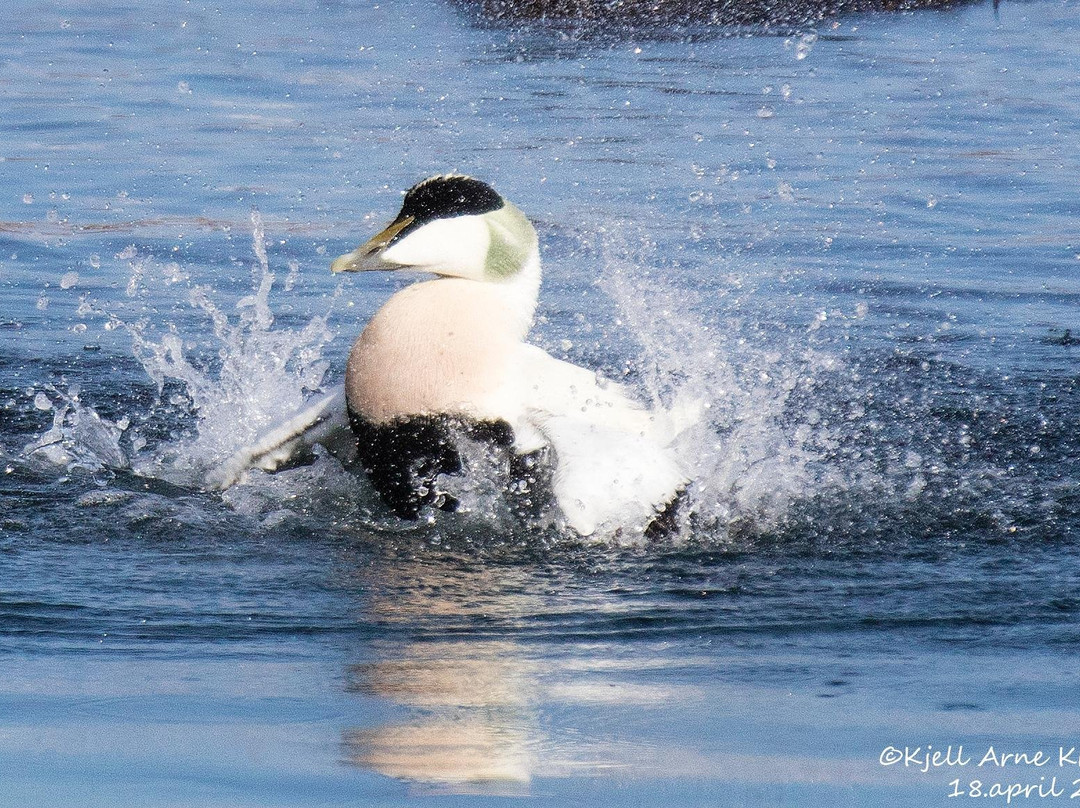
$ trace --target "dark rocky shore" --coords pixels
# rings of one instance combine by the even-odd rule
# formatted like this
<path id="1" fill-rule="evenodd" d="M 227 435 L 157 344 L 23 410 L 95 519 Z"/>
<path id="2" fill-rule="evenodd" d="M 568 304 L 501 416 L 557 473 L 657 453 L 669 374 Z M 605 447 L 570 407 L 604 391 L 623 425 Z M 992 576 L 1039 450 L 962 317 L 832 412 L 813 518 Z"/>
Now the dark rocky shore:
<path id="1" fill-rule="evenodd" d="M 902 11 L 926 8 L 943 8 L 965 3 L 972 0 L 455 0 L 455 4 L 477 18 L 497 23 L 542 20 L 557 22 L 626 25 L 674 23 L 692 25 L 732 25 L 803 24 L 842 14 L 876 11 Z"/>

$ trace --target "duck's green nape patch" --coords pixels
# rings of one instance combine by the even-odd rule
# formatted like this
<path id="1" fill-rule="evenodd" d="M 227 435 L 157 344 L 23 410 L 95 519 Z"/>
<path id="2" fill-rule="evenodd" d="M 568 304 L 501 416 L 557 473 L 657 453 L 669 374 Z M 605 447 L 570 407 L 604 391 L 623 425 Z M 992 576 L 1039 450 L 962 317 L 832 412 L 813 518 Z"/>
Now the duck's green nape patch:
<path id="1" fill-rule="evenodd" d="M 484 274 L 488 280 L 501 280 L 511 278 L 519 272 L 526 262 L 536 243 L 537 237 L 534 229 L 524 214 L 508 201 L 503 207 L 484 216 L 490 235 L 489 247 L 485 259 Z"/>

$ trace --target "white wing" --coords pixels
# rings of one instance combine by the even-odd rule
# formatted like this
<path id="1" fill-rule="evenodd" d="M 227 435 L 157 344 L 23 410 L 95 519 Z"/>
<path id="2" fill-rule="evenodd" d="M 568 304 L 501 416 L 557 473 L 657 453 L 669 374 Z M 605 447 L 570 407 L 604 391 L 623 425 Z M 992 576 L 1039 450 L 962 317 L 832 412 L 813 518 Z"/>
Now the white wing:
<path id="1" fill-rule="evenodd" d="M 206 486 L 212 489 L 224 490 L 239 481 L 245 471 L 252 468 L 274 471 L 291 462 L 307 455 L 315 444 L 320 444 L 341 460 L 348 463 L 355 455 L 355 441 L 349 423 L 344 389 L 342 385 L 286 420 L 267 429 L 255 442 L 235 452 L 224 464 L 207 475 Z"/>
<path id="2" fill-rule="evenodd" d="M 601 530 L 644 529 L 657 512 L 672 501 L 688 480 L 670 445 L 681 429 L 676 417 L 666 411 L 650 412 L 626 396 L 619 385 L 601 381 L 595 373 L 554 358 L 535 346 L 522 344 L 519 358 L 524 414 L 514 428 L 527 438 L 538 431 L 556 452 L 555 497 L 570 526 L 584 537 Z"/>

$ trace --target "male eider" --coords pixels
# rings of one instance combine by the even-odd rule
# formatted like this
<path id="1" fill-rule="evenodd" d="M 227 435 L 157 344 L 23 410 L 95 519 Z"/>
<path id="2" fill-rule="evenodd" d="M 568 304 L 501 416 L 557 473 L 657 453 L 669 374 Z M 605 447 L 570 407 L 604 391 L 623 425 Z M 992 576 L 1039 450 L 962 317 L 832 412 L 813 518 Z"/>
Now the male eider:
<path id="1" fill-rule="evenodd" d="M 383 498 L 400 516 L 414 517 L 423 503 L 454 507 L 436 488 L 436 475 L 458 471 L 462 465 L 452 440 L 455 429 L 510 445 L 519 458 L 547 448 L 554 451 L 554 494 L 566 521 L 584 536 L 600 528 L 643 527 L 674 500 L 686 479 L 663 434 L 668 419 L 655 417 L 627 398 L 615 385 L 601 383 L 594 373 L 556 359 L 524 341 L 532 325 L 542 275 L 537 234 L 527 218 L 486 183 L 467 176 L 447 175 L 428 178 L 407 191 L 399 215 L 369 242 L 332 262 L 333 271 L 413 269 L 435 274 L 438 278 L 410 285 L 390 298 L 365 327 L 349 355 L 345 386 L 351 420 L 359 440 L 359 458 Z"/>
<path id="2" fill-rule="evenodd" d="M 532 457 L 551 467 L 548 483 L 566 523 L 580 535 L 648 529 L 660 516 L 667 516 L 688 480 L 670 445 L 682 425 L 667 411 L 650 412 L 629 398 L 618 385 L 602 380 L 594 372 L 554 358 L 525 340 L 533 321 L 541 280 L 538 235 L 526 217 L 485 182 L 458 174 L 427 178 L 407 191 L 399 215 L 372 239 L 332 263 L 333 272 L 409 269 L 434 274 L 437 278 L 415 283 L 394 294 L 372 317 L 353 346 L 347 364 L 344 393 L 358 461 L 387 505 L 402 518 L 416 518 L 426 506 L 454 510 L 457 500 L 438 486 L 440 478 L 464 471 L 460 441 L 473 440 L 501 446 L 510 456 L 510 474 L 522 475 Z M 343 424 L 340 392 L 323 399 L 226 464 L 225 484 L 231 483 L 245 467 L 275 468 L 302 445 L 323 439 Z"/>

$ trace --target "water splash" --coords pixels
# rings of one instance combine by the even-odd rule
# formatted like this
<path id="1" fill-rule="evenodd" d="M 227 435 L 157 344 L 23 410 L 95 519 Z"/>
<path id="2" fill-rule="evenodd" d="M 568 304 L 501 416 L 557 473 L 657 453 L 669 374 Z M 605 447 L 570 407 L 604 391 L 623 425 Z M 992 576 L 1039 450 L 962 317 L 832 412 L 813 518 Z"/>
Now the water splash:
<path id="1" fill-rule="evenodd" d="M 857 305 L 851 314 L 824 308 L 800 326 L 794 305 L 782 319 L 754 309 L 754 296 L 761 296 L 772 309 L 785 308 L 775 289 L 759 295 L 752 276 L 711 283 L 708 302 L 687 288 L 686 274 L 658 266 L 651 246 L 627 250 L 625 235 L 609 236 L 604 283 L 641 352 L 635 361 L 643 389 L 653 403 L 689 395 L 708 402 L 707 419 L 681 440 L 678 449 L 691 469 L 691 531 L 707 543 L 744 539 L 812 543 L 859 548 L 877 546 L 913 552 L 954 535 L 961 542 L 1029 536 L 1057 540 L 1073 533 L 1067 515 L 1078 500 L 1074 478 L 1075 378 L 1025 380 L 964 367 L 919 346 L 887 346 L 877 351 L 847 336 L 868 313 Z M 670 275 L 684 278 L 681 289 L 664 284 Z M 714 280 L 723 264 L 706 267 Z"/>
<path id="2" fill-rule="evenodd" d="M 198 418 L 196 434 L 132 464 L 138 473 L 188 484 L 198 484 L 207 473 L 288 413 L 298 411 L 312 392 L 321 390 L 329 365 L 322 352 L 333 336 L 327 322 L 329 313 L 313 317 L 302 329 L 273 328 L 274 317 L 269 298 L 276 278 L 269 264 L 261 215 L 252 211 L 253 250 L 257 260 L 253 275 L 253 291 L 234 304 L 238 314 L 233 318 L 211 300 L 209 288 L 197 284 L 190 289 L 188 303 L 205 314 L 218 347 L 215 363 L 198 362 L 185 352 L 184 338 L 173 330 L 154 338 L 150 324 L 144 320 L 130 326 L 134 353 L 162 395 L 169 380 L 181 382 L 189 411 Z"/>
<path id="3" fill-rule="evenodd" d="M 114 422 L 102 417 L 90 407 L 80 401 L 80 388 L 74 384 L 65 392 L 52 385 L 46 385 L 45 389 L 34 393 L 34 407 L 39 410 L 52 412 L 52 424 L 47 430 L 24 447 L 22 456 L 36 462 L 43 462 L 72 471 L 78 470 L 93 471 L 106 467 L 121 469 L 129 467 L 129 458 L 120 445 L 120 438 L 130 425 L 130 420 L 126 417 Z"/>
<path id="4" fill-rule="evenodd" d="M 795 46 L 795 58 L 798 60 L 805 60 L 817 43 L 818 39 L 818 34 L 812 31 L 801 35 L 798 40 Z"/>
<path id="5" fill-rule="evenodd" d="M 693 480 L 687 492 L 694 530 L 725 541 L 734 526 L 752 523 L 756 531 L 771 529 L 785 520 L 794 504 L 829 490 L 845 489 L 856 483 L 856 469 L 842 469 L 828 462 L 824 448 L 836 442 L 829 429 L 811 416 L 792 418 L 792 402 L 809 379 L 836 371 L 841 363 L 834 355 L 814 348 L 804 332 L 785 335 L 768 334 L 731 312 L 712 324 L 703 314 L 703 303 L 693 291 L 664 284 L 657 267 L 653 247 L 645 241 L 636 251 L 628 252 L 624 233 L 608 233 L 603 248 L 605 271 L 601 286 L 612 299 L 639 352 L 633 364 L 651 407 L 684 406 L 687 401 L 704 402 L 703 417 L 678 437 L 675 447 Z M 720 297 L 748 294 L 735 279 Z"/>
<path id="6" fill-rule="evenodd" d="M 594 355 L 568 357 L 632 385 L 649 405 L 690 412 L 695 402 L 704 404 L 704 418 L 679 436 L 674 445 L 692 481 L 679 514 L 684 530 L 676 539 L 711 545 L 770 535 L 843 535 L 848 541 L 895 541 L 899 533 L 917 539 L 920 531 L 970 531 L 972 522 L 986 526 L 987 535 L 1013 534 L 1074 503 L 1076 485 L 1058 480 L 1054 441 L 1071 427 L 1070 386 L 1022 405 L 986 381 L 939 362 L 895 352 L 844 354 L 835 350 L 837 330 L 866 317 L 865 304 L 850 317 L 824 310 L 776 329 L 754 304 L 778 305 L 775 290 L 757 290 L 754 278 L 714 258 L 710 265 L 673 273 L 647 242 L 612 225 L 595 228 L 604 270 L 601 286 L 615 306 L 616 342 L 606 325 L 581 321 L 555 335 L 563 353 L 595 350 Z M 194 284 L 176 263 L 162 264 L 131 246 L 117 255 L 129 264 L 131 293 L 105 306 L 84 295 L 76 315 L 103 318 L 106 330 L 126 329 L 135 355 L 157 390 L 150 406 L 106 418 L 86 404 L 78 386 L 59 383 L 26 391 L 35 409 L 52 414 L 51 425 L 25 447 L 21 457 L 70 471 L 122 470 L 190 488 L 204 488 L 208 473 L 271 426 L 312 400 L 328 374 L 329 311 L 293 329 L 276 324 L 271 298 L 275 283 L 260 216 L 252 214 L 252 284 L 231 309 L 212 300 L 210 288 Z M 537 548 L 569 540 L 556 534 L 550 510 L 523 522 L 494 483 L 500 473 L 455 483 L 464 512 L 406 526 L 385 514 L 370 488 L 328 456 L 311 467 L 273 476 L 255 474 L 221 496 L 232 510 L 271 525 L 320 513 L 321 530 L 331 522 L 424 541 L 482 546 L 502 542 Z M 162 281 L 174 301 L 179 290 L 198 323 L 182 326 L 146 315 L 147 286 Z M 695 270 L 711 279 L 707 298 L 684 279 Z M 298 267 L 289 265 L 290 283 L 296 283 Z M 683 277 L 678 288 L 664 279 Z M 484 457 L 469 462 L 482 470 Z"/>
<path id="7" fill-rule="evenodd" d="M 132 320 L 123 309 L 83 299 L 78 314 L 104 318 L 106 330 L 126 329 L 131 336 L 133 353 L 157 388 L 158 402 L 173 421 L 191 421 L 195 427 L 186 435 L 155 444 L 143 436 L 141 427 L 151 416 L 125 417 L 114 424 L 80 401 L 77 389 L 63 393 L 52 387 L 40 405 L 54 410 L 53 426 L 23 450 L 23 455 L 71 469 L 129 469 L 142 476 L 199 488 L 206 474 L 288 412 L 299 410 L 311 393 L 320 390 L 329 367 L 323 351 L 333 336 L 327 322 L 330 312 L 313 317 L 300 329 L 275 328 L 270 296 L 275 280 L 266 249 L 262 216 L 254 209 L 251 216 L 254 264 L 252 292 L 236 302 L 234 315 L 212 302 L 209 287 L 188 284 L 187 303 L 205 317 L 217 349 L 215 354 L 201 355 L 191 347 L 200 340 L 191 340 L 173 323 L 160 324 L 146 315 Z M 128 298 L 140 297 L 155 272 L 171 284 L 187 284 L 187 275 L 173 262 L 161 266 L 131 245 L 116 256 L 128 262 L 130 277 L 125 291 Z"/>

